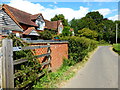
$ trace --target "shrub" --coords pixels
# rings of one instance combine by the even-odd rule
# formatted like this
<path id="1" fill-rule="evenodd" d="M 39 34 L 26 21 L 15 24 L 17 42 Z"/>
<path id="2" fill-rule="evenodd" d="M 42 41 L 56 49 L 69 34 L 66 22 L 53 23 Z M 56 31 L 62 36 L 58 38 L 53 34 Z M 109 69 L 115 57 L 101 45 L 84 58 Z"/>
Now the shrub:
<path id="1" fill-rule="evenodd" d="M 39 35 L 40 33 L 40 38 L 45 39 L 43 40 L 48 40 L 52 39 L 52 35 L 51 32 L 46 30 L 47 31 L 40 32 Z"/>
<path id="2" fill-rule="evenodd" d="M 74 60 L 76 63 L 80 61 L 86 56 L 88 52 L 93 50 L 93 49 L 97 47 L 98 42 L 94 40 L 89 39 L 85 37 L 77 37 L 74 36 L 70 37 L 62 37 L 61 40 L 68 40 L 69 42 L 69 58 L 70 60 Z"/>

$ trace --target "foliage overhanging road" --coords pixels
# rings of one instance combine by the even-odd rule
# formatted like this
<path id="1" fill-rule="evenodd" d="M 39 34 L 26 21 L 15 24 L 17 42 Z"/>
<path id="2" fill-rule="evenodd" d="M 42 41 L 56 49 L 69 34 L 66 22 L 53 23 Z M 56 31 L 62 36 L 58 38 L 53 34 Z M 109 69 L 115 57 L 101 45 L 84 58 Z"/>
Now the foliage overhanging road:
<path id="1" fill-rule="evenodd" d="M 65 86 L 62 87 L 65 88 L 118 88 L 118 55 L 114 53 L 114 52 L 109 49 L 111 47 L 109 46 L 99 46 L 98 50 L 95 53 L 90 59 L 85 66 L 85 67 L 78 71 L 78 72 L 75 77 L 70 80 Z"/>

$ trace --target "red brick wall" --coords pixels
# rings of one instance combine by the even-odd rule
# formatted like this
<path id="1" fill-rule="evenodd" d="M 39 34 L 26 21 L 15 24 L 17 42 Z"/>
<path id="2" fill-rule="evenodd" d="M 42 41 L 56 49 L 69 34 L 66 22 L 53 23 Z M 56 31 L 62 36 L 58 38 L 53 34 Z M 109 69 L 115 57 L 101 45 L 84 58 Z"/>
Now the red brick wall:
<path id="1" fill-rule="evenodd" d="M 52 43 L 50 44 L 51 48 L 50 46 L 51 50 L 51 63 L 52 71 L 55 71 L 56 70 L 62 65 L 63 61 L 64 58 L 68 58 L 68 43 Z M 35 55 L 38 55 L 47 53 L 47 48 L 41 48 L 39 49 L 35 49 L 34 51 Z M 30 46 L 37 46 L 48 45 L 46 44 L 42 44 L 38 43 L 40 44 L 33 44 Z M 38 59 L 41 64 L 44 60 L 45 58 L 45 57 L 40 58 Z"/>

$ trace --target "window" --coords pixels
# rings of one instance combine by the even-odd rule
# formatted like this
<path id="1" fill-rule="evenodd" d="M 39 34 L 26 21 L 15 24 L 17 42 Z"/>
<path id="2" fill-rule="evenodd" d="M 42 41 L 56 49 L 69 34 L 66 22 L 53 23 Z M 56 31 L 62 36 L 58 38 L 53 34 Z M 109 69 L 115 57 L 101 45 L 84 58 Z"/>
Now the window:
<path id="1" fill-rule="evenodd" d="M 44 30 L 45 23 L 41 16 L 40 15 L 36 21 L 36 24 L 40 27 L 36 29 L 40 30 Z"/>
<path id="2" fill-rule="evenodd" d="M 59 27 L 59 32 L 61 35 L 63 28 L 62 27 Z"/>

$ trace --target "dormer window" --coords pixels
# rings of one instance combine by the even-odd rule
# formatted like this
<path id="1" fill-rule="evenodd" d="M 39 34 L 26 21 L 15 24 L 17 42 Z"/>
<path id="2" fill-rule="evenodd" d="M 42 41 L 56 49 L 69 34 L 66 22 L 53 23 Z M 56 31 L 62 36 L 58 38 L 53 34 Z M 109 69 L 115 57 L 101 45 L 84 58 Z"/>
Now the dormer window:
<path id="1" fill-rule="evenodd" d="M 36 29 L 40 30 L 44 30 L 45 23 L 42 17 L 43 16 L 39 16 L 36 21 L 36 24 L 40 27 Z"/>

